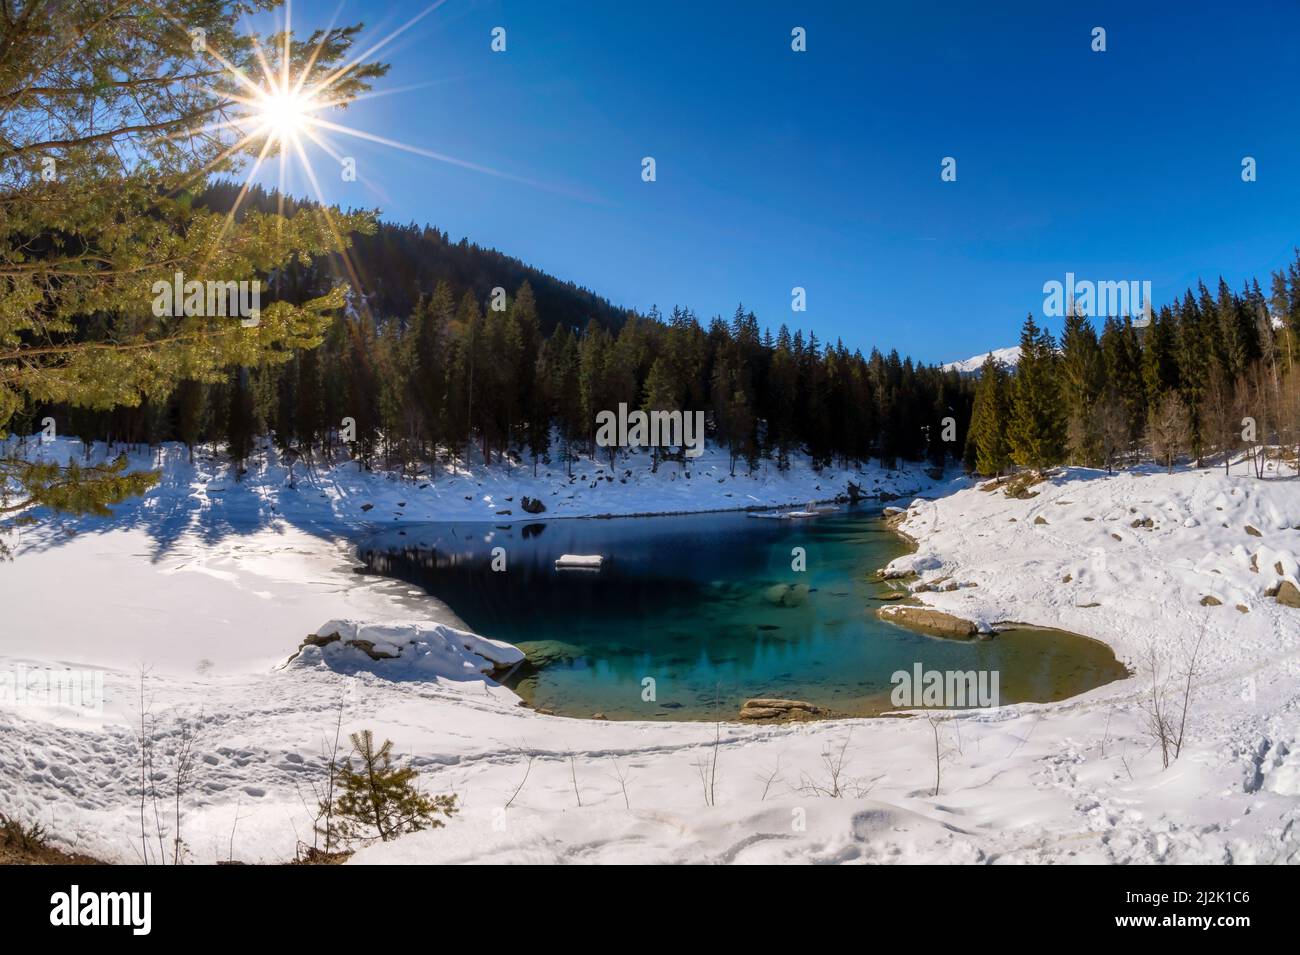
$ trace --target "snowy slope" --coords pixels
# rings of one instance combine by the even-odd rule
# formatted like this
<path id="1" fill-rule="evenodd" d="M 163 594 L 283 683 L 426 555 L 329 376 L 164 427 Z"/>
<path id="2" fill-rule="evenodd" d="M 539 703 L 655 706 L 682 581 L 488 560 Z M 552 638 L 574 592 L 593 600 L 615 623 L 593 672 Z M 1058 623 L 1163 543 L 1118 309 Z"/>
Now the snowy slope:
<path id="1" fill-rule="evenodd" d="M 989 353 L 986 352 L 963 360 L 951 362 L 942 365 L 943 370 L 955 370 L 963 374 L 972 374 L 978 372 L 984 363 Z M 1018 345 L 991 350 L 994 359 L 1010 367 L 1017 366 L 1020 350 Z"/>
<path id="2" fill-rule="evenodd" d="M 1062 474 L 1025 501 L 969 487 L 910 507 L 902 529 L 917 540 L 923 581 L 945 574 L 979 586 L 919 598 L 973 619 L 1066 627 L 1105 640 L 1135 666 L 1149 642 L 1168 655 L 1205 625 L 1206 668 L 1196 687 L 1187 747 L 1168 771 L 1142 730 L 1143 681 L 1136 676 L 1065 702 L 968 712 L 941 721 L 938 795 L 932 727 L 916 718 L 720 727 L 714 805 L 706 805 L 698 766 L 714 756 L 712 724 L 581 721 L 536 714 L 480 672 L 499 648 L 463 640 L 446 609 L 394 582 L 356 577 L 336 536 L 369 515 L 387 522 L 445 512 L 477 516 L 526 491 L 520 475 L 465 474 L 424 501 L 420 487 L 340 467 L 287 492 L 273 464 L 234 486 L 213 463 L 191 471 L 169 448 L 166 485 L 110 522 L 78 521 L 22 536 L 16 561 L 0 569 L 5 602 L 0 671 L 52 663 L 102 667 L 106 702 L 102 716 L 0 703 L 0 808 L 41 821 L 82 850 L 132 862 L 142 851 L 136 782 L 142 662 L 145 706 L 160 735 L 160 766 L 183 720 L 196 727 L 200 763 L 181 824 L 193 860 L 282 861 L 310 834 L 310 795 L 342 706 L 342 731 L 371 728 L 418 768 L 427 791 L 457 793 L 462 810 L 446 827 L 362 850 L 357 862 L 526 861 L 1297 862 L 1300 854 L 1300 613 L 1264 595 L 1278 579 L 1295 580 L 1300 549 L 1300 483 L 1275 472 L 1266 481 L 1214 471 Z M 576 512 L 637 511 L 760 499 L 804 501 L 829 477 L 797 473 L 712 482 L 691 498 L 662 474 L 555 491 Z M 340 631 L 401 650 L 396 660 L 310 651 L 283 665 L 308 633 Z M 826 798 L 826 759 L 843 750 L 842 798 Z M 898 489 L 920 475 L 863 475 Z"/>

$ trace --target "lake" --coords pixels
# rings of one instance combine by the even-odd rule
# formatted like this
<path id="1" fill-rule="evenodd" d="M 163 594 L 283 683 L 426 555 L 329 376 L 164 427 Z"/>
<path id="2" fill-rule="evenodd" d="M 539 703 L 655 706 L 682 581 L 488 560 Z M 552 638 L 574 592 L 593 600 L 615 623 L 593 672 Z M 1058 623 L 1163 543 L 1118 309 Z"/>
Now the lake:
<path id="1" fill-rule="evenodd" d="M 1105 644 L 1061 631 L 1013 629 L 986 640 L 957 641 L 922 636 L 875 618 L 887 586 L 871 578 L 875 570 L 908 550 L 905 543 L 885 527 L 878 508 L 858 506 L 803 519 L 777 519 L 736 512 L 608 519 L 557 519 L 505 525 L 474 523 L 420 524 L 378 533 L 358 546 L 367 571 L 410 582 L 443 601 L 476 633 L 516 644 L 530 660 L 504 681 L 531 705 L 563 715 L 617 719 L 732 719 L 748 697 L 782 697 L 809 701 L 838 715 L 872 715 L 889 708 L 890 675 L 922 665 L 926 670 L 998 671 L 1001 703 L 1060 700 L 1127 675 Z M 603 555 L 600 571 L 556 570 L 555 561 L 561 554 Z M 796 570 L 799 548 L 804 556 L 804 570 Z"/>

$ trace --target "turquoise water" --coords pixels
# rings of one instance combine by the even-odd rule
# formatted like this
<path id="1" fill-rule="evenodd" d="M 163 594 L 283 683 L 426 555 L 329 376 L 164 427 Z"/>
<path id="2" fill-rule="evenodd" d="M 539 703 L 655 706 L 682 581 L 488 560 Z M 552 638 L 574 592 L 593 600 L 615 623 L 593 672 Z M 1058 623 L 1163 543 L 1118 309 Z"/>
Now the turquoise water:
<path id="1" fill-rule="evenodd" d="M 1055 631 L 1010 630 L 990 640 L 958 641 L 931 638 L 882 622 L 873 615 L 886 588 L 871 578 L 873 571 L 907 550 L 873 510 L 847 508 L 812 519 L 780 520 L 735 513 L 608 519 L 567 519 L 498 526 L 476 523 L 416 525 L 377 534 L 359 547 L 368 570 L 415 584 L 447 603 L 474 631 L 518 645 L 530 659 L 506 681 L 531 705 L 565 715 L 588 717 L 598 712 L 612 719 L 732 719 L 746 698 L 770 696 L 807 700 L 842 715 L 866 715 L 888 708 L 891 674 L 921 664 L 928 670 L 998 670 L 1002 702 L 1055 700 L 1073 695 L 1125 675 L 1109 649 L 1095 641 Z M 556 571 L 553 561 L 564 554 L 600 554 L 607 558 L 600 572 Z M 492 571 L 494 548 L 504 548 L 505 571 Z M 805 571 L 792 569 L 797 547 L 805 553 Z"/>

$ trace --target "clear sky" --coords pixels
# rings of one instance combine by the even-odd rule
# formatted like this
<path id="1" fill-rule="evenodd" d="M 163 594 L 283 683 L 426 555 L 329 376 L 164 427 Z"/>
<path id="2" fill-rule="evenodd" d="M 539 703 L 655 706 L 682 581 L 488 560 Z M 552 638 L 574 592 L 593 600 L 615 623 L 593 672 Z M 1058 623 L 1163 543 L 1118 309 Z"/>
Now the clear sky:
<path id="1" fill-rule="evenodd" d="M 393 66 L 376 88 L 397 91 L 357 103 L 329 120 L 504 173 L 499 177 L 331 132 L 333 147 L 356 160 L 362 182 L 342 182 L 336 163 L 315 146 L 307 146 L 326 198 L 345 206 L 378 205 L 387 220 L 430 224 L 508 253 L 636 309 L 689 305 L 706 321 L 743 303 L 773 328 L 786 321 L 855 347 L 896 348 L 926 362 L 960 358 L 1014 342 L 1026 312 L 1042 313 L 1044 282 L 1054 279 L 1150 280 L 1158 304 L 1197 280 L 1265 278 L 1300 246 L 1300 0 L 1140 2 L 871 2 L 448 0 L 375 55 Z M 428 2 L 343 0 L 337 22 L 366 22 L 364 49 L 426 8 Z M 335 0 L 296 0 L 292 13 L 297 32 L 330 22 Z M 791 312 L 793 286 L 807 288 L 807 312 Z M 312 190 L 290 164 L 288 188 L 302 195 Z M 791 29 L 807 30 L 807 52 L 791 51 Z M 941 160 L 956 158 L 957 181 L 941 182 Z M 657 182 L 641 181 L 644 156 L 656 158 Z M 1241 181 L 1245 156 L 1257 160 L 1257 182 Z M 506 29 L 506 52 L 491 51 L 491 30 Z M 1096 26 L 1106 28 L 1106 52 L 1091 50 Z"/>

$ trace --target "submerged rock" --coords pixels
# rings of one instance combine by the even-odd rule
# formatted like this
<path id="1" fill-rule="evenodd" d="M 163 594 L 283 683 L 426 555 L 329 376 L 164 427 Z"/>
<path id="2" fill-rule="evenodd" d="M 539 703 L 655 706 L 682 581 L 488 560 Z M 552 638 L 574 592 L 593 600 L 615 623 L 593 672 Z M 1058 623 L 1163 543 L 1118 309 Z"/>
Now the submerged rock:
<path id="1" fill-rule="evenodd" d="M 555 664 L 566 664 L 584 657 L 587 651 L 581 647 L 571 643 L 553 640 L 526 643 L 522 648 L 530 665 L 541 668 Z"/>
<path id="2" fill-rule="evenodd" d="M 763 596 L 766 601 L 777 606 L 786 607 L 794 607 L 803 605 L 807 600 L 810 589 L 807 584 L 775 584 L 763 590 Z"/>

